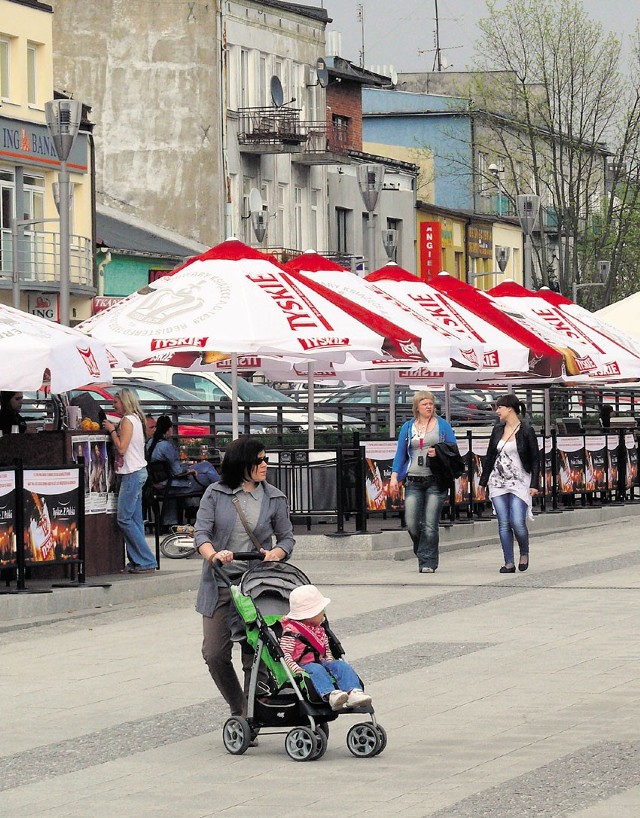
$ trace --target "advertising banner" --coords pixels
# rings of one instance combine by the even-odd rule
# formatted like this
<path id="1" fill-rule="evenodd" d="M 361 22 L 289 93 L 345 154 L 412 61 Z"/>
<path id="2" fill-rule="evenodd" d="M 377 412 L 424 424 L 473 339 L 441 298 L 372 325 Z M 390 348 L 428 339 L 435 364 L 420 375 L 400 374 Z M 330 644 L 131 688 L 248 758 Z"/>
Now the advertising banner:
<path id="1" fill-rule="evenodd" d="M 15 504 L 16 500 L 15 485 L 15 471 L 0 470 L 0 568 L 12 567 L 17 564 L 17 550 L 15 528 Z"/>
<path id="2" fill-rule="evenodd" d="M 607 489 L 607 446 L 605 435 L 590 435 L 585 438 L 585 491 L 601 491 Z"/>
<path id="3" fill-rule="evenodd" d="M 631 434 L 625 434 L 626 465 L 625 476 L 625 483 L 627 491 L 635 484 L 638 474 L 638 455 L 635 437 Z"/>
<path id="4" fill-rule="evenodd" d="M 607 488 L 612 491 L 617 490 L 618 489 L 619 465 L 618 455 L 619 441 L 618 435 L 607 435 L 607 447 L 609 464 L 608 465 L 608 481 Z"/>
<path id="5" fill-rule="evenodd" d="M 365 450 L 365 486 L 366 508 L 370 511 L 383 511 L 402 508 L 404 500 L 404 489 L 402 485 L 397 497 L 392 498 L 390 493 L 389 486 L 393 460 L 395 456 L 397 445 L 395 441 L 369 441 L 364 444 Z"/>
<path id="6" fill-rule="evenodd" d="M 73 437 L 72 455 L 74 463 L 79 463 L 82 457 L 84 464 L 84 478 L 85 514 L 114 513 L 117 506 L 116 486 L 114 464 L 114 446 L 102 435 L 81 435 Z"/>
<path id="7" fill-rule="evenodd" d="M 558 489 L 559 493 L 566 493 L 581 492 L 585 490 L 585 451 L 584 438 L 580 436 L 565 436 L 557 438 L 557 456 L 556 465 L 557 469 Z"/>
<path id="8" fill-rule="evenodd" d="M 467 471 L 466 473 L 455 479 L 455 504 L 469 503 L 471 500 L 471 487 L 469 483 L 469 476 Z M 467 462 L 467 458 L 469 451 L 469 441 L 467 437 L 458 441 L 458 446 L 461 457 Z"/>
<path id="9" fill-rule="evenodd" d="M 25 564 L 48 563 L 59 564 L 79 559 L 78 521 L 79 475 L 78 469 L 49 469 L 38 468 L 23 470 L 23 496 L 25 528 L 23 533 Z"/>
<path id="10" fill-rule="evenodd" d="M 488 492 L 486 488 L 481 486 L 479 482 L 482 475 L 482 467 L 487 453 L 489 438 L 479 438 L 473 439 L 472 460 L 473 488 L 473 501 L 483 501 L 488 500 Z"/>

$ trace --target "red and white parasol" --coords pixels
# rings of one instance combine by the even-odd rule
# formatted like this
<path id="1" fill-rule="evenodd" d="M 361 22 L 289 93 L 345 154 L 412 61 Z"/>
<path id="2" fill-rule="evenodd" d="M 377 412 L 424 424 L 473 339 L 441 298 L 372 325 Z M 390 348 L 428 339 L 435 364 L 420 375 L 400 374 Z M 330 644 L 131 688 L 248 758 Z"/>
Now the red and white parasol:
<path id="1" fill-rule="evenodd" d="M 55 395 L 89 383 L 111 381 L 111 365 L 103 342 L 88 337 L 82 332 L 0 304 L 0 356 L 2 363 L 0 370 L 0 384 L 3 391 L 37 391 L 45 384 Z"/>

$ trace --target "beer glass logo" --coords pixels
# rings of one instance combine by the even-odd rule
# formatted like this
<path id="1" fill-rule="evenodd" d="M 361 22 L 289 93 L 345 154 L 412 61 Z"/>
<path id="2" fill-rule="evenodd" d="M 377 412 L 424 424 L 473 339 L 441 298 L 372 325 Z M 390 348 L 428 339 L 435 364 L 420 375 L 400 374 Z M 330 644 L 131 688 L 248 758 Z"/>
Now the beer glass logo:
<path id="1" fill-rule="evenodd" d="M 163 288 L 145 296 L 144 302 L 133 309 L 130 314 L 131 319 L 142 323 L 156 326 L 162 322 L 168 322 L 187 314 L 192 316 L 204 305 L 204 300 L 192 292 L 188 287 L 180 289 L 173 289 Z"/>
<path id="2" fill-rule="evenodd" d="M 91 376 L 96 378 L 100 376 L 100 368 L 91 349 L 88 347 L 84 348 L 76 347 Z"/>

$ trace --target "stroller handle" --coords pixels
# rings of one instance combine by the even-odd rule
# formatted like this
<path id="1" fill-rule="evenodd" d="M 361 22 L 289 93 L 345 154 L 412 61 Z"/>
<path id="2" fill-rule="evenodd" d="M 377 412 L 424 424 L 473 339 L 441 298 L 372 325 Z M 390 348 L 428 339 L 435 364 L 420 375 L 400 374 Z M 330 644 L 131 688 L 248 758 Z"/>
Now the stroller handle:
<path id="1" fill-rule="evenodd" d="M 234 561 L 263 561 L 264 555 L 260 552 L 254 551 L 252 552 L 242 552 L 234 555 Z M 228 587 L 230 587 L 231 583 L 221 570 L 221 564 L 215 559 L 211 564 L 212 570 L 217 577 L 224 580 Z"/>

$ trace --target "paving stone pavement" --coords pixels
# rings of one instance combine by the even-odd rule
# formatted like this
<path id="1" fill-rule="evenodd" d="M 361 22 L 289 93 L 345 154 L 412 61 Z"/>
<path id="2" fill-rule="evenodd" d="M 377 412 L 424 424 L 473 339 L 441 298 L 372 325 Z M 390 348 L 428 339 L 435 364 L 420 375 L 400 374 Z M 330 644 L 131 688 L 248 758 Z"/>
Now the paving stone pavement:
<path id="1" fill-rule="evenodd" d="M 75 818 L 254 816 L 269 818 L 313 813 L 334 818 L 358 816 L 424 818 L 636 818 L 640 810 L 640 542 L 637 521 L 623 516 L 611 524 L 535 538 L 529 572 L 506 576 L 496 573 L 501 561 L 497 545 L 447 552 L 435 575 L 418 575 L 414 562 L 303 560 L 295 563 L 333 600 L 328 610 L 331 623 L 374 698 L 376 716 L 389 734 L 385 752 L 372 759 L 353 758 L 344 743 L 347 730 L 359 717 L 345 714 L 332 723 L 327 755 L 315 762 L 295 763 L 284 752 L 284 735 L 261 735 L 259 746 L 238 757 L 227 754 L 220 738 L 227 709 L 208 676 L 200 654 L 201 624 L 193 609 L 195 591 L 131 600 L 114 606 L 28 617 L 0 624 L 0 817 Z M 179 567 L 193 574 L 195 590 L 199 565 L 194 560 Z M 145 576 L 124 580 L 144 584 Z"/>

